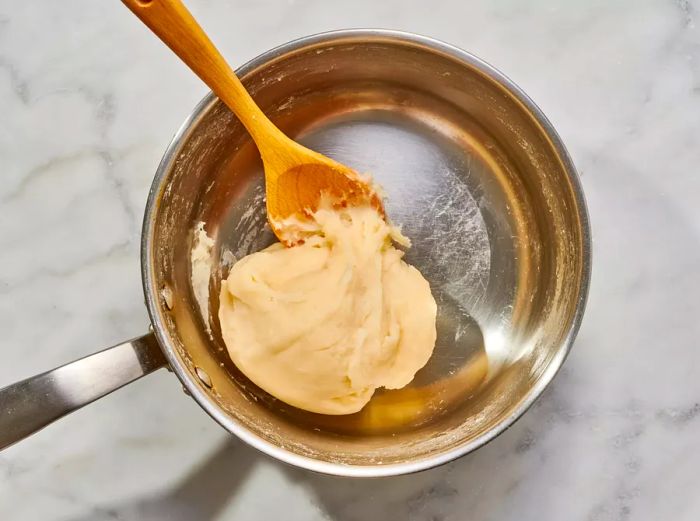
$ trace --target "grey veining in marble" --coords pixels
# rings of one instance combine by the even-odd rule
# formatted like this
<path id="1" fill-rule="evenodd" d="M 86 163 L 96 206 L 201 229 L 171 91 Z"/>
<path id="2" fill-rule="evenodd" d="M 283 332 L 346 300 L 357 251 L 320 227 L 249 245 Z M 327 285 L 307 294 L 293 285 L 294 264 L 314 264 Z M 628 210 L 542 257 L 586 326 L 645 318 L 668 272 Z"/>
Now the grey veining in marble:
<path id="1" fill-rule="evenodd" d="M 582 174 L 593 223 L 594 247 L 593 284 L 587 314 L 573 352 L 552 386 L 520 422 L 488 446 L 449 465 L 416 475 L 370 482 L 317 476 L 275 463 L 229 437 L 181 392 L 177 380 L 164 371 L 127 387 L 0 454 L 0 519 L 18 521 L 53 520 L 397 520 L 700 520 L 700 81 L 700 2 L 684 0 L 553 1 L 454 1 L 191 0 L 187 2 L 232 62 L 238 64 L 290 38 L 328 29 L 369 26 L 402 29 L 430 35 L 472 51 L 511 76 L 545 111 L 561 134 Z M 143 332 L 148 327 L 139 278 L 138 242 L 141 216 L 152 174 L 172 134 L 206 89 L 115 0 L 0 2 L 0 386 Z"/>

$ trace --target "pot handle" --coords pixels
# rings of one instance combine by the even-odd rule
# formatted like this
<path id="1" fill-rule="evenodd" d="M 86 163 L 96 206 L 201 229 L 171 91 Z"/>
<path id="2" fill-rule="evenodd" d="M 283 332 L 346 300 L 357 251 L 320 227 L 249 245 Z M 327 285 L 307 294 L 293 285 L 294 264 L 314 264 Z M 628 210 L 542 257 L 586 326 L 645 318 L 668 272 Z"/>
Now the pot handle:
<path id="1" fill-rule="evenodd" d="M 41 429 L 56 420 L 167 364 L 166 360 L 154 335 L 150 333 L 103 350 L 44 373 L 26 379 L 0 389 L 0 451 Z"/>

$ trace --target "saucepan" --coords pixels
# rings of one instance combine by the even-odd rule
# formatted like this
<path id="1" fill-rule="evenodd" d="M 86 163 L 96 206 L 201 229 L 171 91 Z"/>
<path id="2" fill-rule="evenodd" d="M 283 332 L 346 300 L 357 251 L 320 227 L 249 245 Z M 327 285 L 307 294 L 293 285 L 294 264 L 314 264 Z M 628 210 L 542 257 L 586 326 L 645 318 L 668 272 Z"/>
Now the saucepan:
<path id="1" fill-rule="evenodd" d="M 428 278 L 438 304 L 438 338 L 433 357 L 406 389 L 378 392 L 361 412 L 345 416 L 327 416 L 301 411 L 275 399 L 251 383 L 230 361 L 221 337 L 217 316 L 220 281 L 234 261 L 274 241 L 266 221 L 262 166 L 256 149 L 241 124 L 217 98 L 209 94 L 194 110 L 172 140 L 156 172 L 145 211 L 141 249 L 143 288 L 153 330 L 141 337 L 0 389 L 0 447 L 8 446 L 62 416 L 158 368 L 167 367 L 180 379 L 186 392 L 219 424 L 257 449 L 287 463 L 315 471 L 348 476 L 387 476 L 417 471 L 438 465 L 477 449 L 507 428 L 533 403 L 557 372 L 571 347 L 582 319 L 590 278 L 590 230 L 584 198 L 575 168 L 555 130 L 535 104 L 508 78 L 475 56 L 439 41 L 407 33 L 381 30 L 346 30 L 305 37 L 264 53 L 236 71 L 257 102 L 283 131 L 310 147 L 373 177 L 385 190 L 387 214 L 413 242 L 405 257 Z M 205 251 L 210 268 L 203 284 L 194 282 L 192 251 L 204 232 L 213 241 Z"/>

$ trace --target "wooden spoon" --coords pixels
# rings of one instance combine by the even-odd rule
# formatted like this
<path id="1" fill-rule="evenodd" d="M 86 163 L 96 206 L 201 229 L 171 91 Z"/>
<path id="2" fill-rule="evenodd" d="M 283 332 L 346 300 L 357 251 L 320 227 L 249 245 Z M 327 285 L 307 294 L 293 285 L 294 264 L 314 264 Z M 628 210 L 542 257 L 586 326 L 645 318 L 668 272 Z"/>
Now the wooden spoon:
<path id="1" fill-rule="evenodd" d="M 261 154 L 265 173 L 268 220 L 274 232 L 282 242 L 290 246 L 304 239 L 294 226 L 290 226 L 284 221 L 290 218 L 304 219 L 317 209 L 322 192 L 330 195 L 338 206 L 370 204 L 383 214 L 382 203 L 375 190 L 353 170 L 297 143 L 282 133 L 259 108 L 233 71 L 196 21 L 180 0 L 122 0 L 124 4 L 194 71 L 235 114 L 250 133 Z"/>

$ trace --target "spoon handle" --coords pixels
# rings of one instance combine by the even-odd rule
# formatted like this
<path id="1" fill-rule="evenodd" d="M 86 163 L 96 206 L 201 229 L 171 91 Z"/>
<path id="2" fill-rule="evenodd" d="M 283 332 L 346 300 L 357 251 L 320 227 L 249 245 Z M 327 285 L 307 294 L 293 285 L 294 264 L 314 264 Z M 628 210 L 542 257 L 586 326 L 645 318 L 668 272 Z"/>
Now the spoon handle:
<path id="1" fill-rule="evenodd" d="M 191 14 L 180 0 L 121 0 L 124 4 L 196 74 L 236 115 L 250 133 L 262 151 L 262 144 L 280 132 L 269 120 L 259 108 L 226 61 Z"/>

